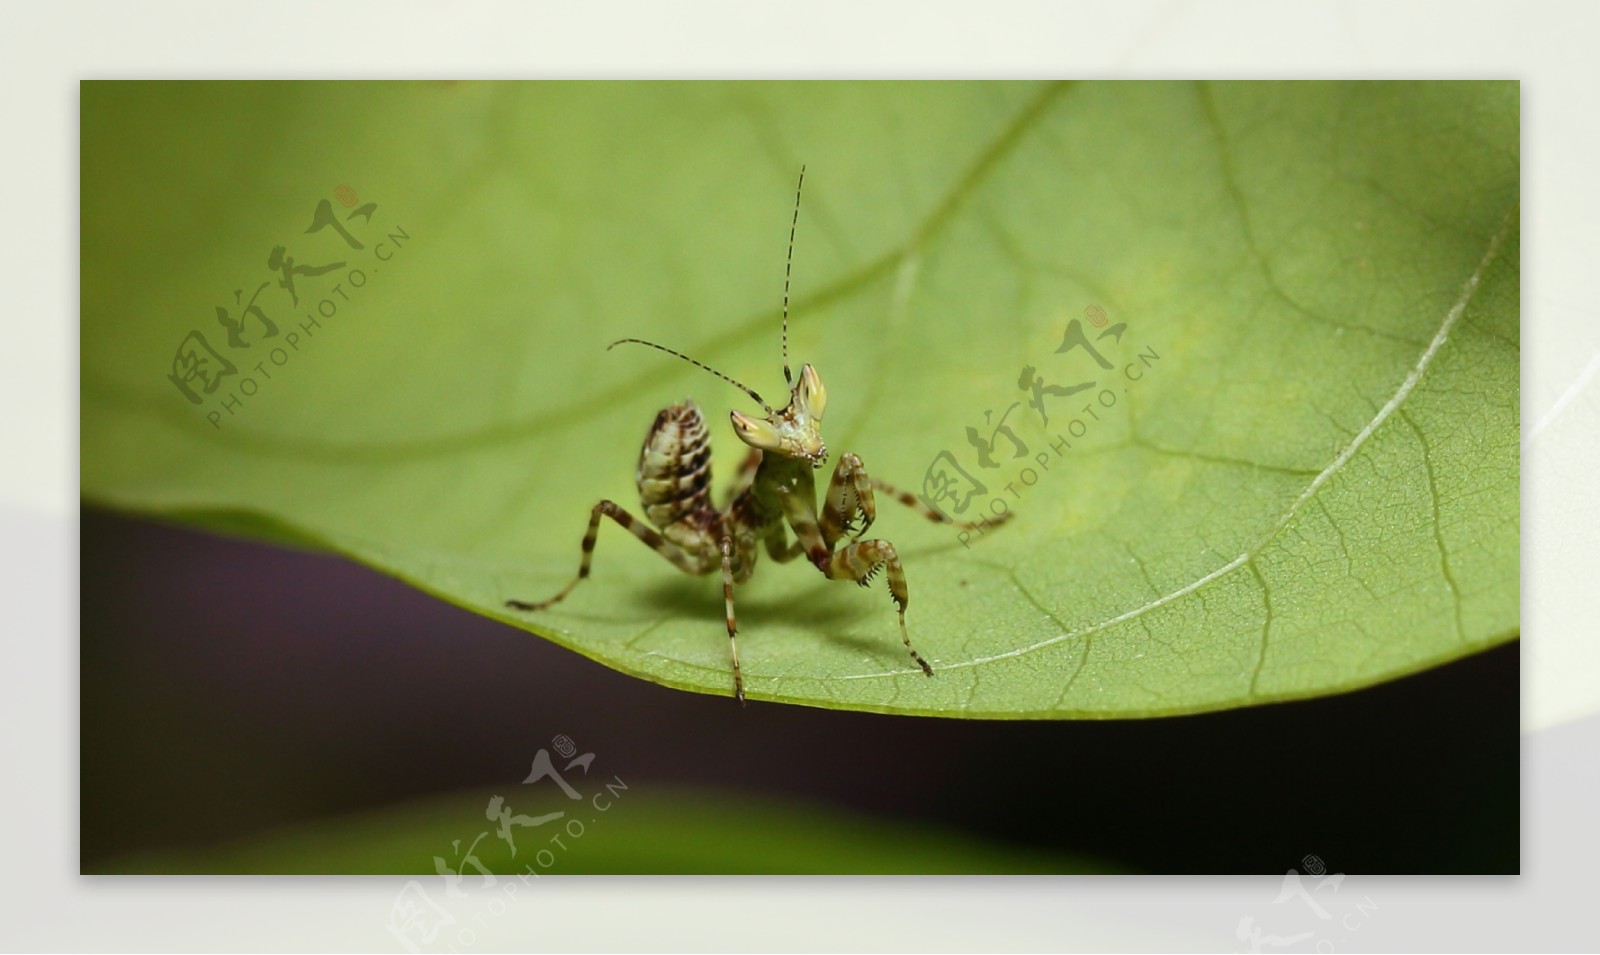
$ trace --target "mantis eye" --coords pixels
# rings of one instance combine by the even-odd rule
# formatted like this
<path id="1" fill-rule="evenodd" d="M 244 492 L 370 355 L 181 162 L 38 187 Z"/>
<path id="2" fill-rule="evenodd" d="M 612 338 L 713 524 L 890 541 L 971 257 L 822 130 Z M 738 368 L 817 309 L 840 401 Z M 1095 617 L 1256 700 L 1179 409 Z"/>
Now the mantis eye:
<path id="1" fill-rule="evenodd" d="M 807 363 L 802 369 L 798 389 L 798 397 L 807 409 L 811 417 L 818 421 L 823 418 L 827 397 L 825 388 L 813 366 Z"/>
<path id="2" fill-rule="evenodd" d="M 765 451 L 777 451 L 780 446 L 780 437 L 773 425 L 764 420 L 752 418 L 734 410 L 730 415 L 732 423 L 739 438 L 749 446 Z"/>

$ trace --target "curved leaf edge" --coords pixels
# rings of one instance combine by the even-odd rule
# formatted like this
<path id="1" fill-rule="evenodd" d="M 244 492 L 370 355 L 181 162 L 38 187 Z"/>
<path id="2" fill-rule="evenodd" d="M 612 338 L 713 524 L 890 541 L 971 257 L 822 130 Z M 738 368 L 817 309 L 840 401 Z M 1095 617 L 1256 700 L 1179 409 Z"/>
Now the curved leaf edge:
<path id="1" fill-rule="evenodd" d="M 354 553 L 330 537 L 265 512 L 244 508 L 153 508 L 129 505 L 106 496 L 84 495 L 85 503 L 132 517 L 162 520 L 176 525 L 307 552 L 336 555 L 401 582 L 459 608 L 533 634 L 617 672 L 672 689 L 728 698 L 735 709 L 728 687 L 729 672 L 678 659 L 676 664 L 711 674 L 707 683 L 692 682 L 661 675 L 594 652 L 562 630 L 541 626 L 516 614 L 492 612 L 416 579 L 374 557 Z M 1195 706 L 1109 711 L 1067 709 L 1039 711 L 928 710 L 912 707 L 833 702 L 826 699 L 762 691 L 763 676 L 745 673 L 747 700 L 897 716 L 991 720 L 1100 720 L 1149 719 L 1197 715 L 1254 706 L 1297 702 L 1350 693 L 1424 672 L 1519 639 L 1520 627 L 1487 637 L 1465 652 L 1448 652 L 1420 659 L 1396 670 L 1307 693 L 1245 695 Z"/>

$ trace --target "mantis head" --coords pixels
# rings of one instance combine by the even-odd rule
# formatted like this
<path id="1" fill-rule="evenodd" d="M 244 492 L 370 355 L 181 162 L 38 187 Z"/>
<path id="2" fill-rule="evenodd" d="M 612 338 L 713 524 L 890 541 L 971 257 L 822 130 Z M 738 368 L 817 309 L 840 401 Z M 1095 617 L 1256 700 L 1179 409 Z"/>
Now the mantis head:
<path id="1" fill-rule="evenodd" d="M 665 352 L 690 363 L 734 385 L 763 407 L 765 417 L 758 417 L 735 411 L 731 413 L 731 420 L 737 435 L 746 445 L 759 450 L 810 463 L 815 468 L 821 468 L 827 457 L 827 450 L 820 433 L 820 425 L 826 406 L 826 390 L 812 364 L 803 365 L 798 380 L 793 379 L 787 351 L 787 328 L 789 305 L 789 272 L 792 262 L 794 235 L 805 171 L 803 166 L 796 190 L 795 210 L 791 223 L 788 260 L 786 264 L 783 306 L 782 344 L 783 368 L 786 381 L 792 382 L 790 402 L 781 410 L 776 410 L 751 389 L 741 382 L 682 353 L 646 340 L 629 338 L 614 342 L 608 348 L 625 343 L 641 344 Z"/>
<path id="2" fill-rule="evenodd" d="M 827 450 L 820 433 L 820 425 L 826 406 L 826 390 L 813 366 L 805 363 L 792 389 L 790 403 L 778 412 L 767 406 L 765 417 L 761 418 L 735 411 L 731 413 L 731 420 L 737 435 L 745 444 L 757 449 L 809 462 L 815 468 L 820 468 L 827 459 Z"/>

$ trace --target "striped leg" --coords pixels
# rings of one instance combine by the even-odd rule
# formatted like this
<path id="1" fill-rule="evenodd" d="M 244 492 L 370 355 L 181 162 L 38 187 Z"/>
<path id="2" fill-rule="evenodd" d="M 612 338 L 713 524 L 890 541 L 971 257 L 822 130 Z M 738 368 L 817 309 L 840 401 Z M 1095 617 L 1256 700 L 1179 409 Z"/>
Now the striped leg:
<path id="1" fill-rule="evenodd" d="M 736 639 L 737 630 L 733 598 L 734 576 L 732 561 L 732 536 L 724 535 L 721 541 L 722 565 L 722 573 L 725 601 L 726 621 L 731 650 L 735 697 L 743 706 L 745 699 L 742 684 L 742 677 Z"/>
<path id="2" fill-rule="evenodd" d="M 521 611 L 536 611 L 545 609 L 563 599 L 583 580 L 589 576 L 594 549 L 602 516 L 608 516 L 685 573 L 701 572 L 692 557 L 678 546 L 667 540 L 654 530 L 634 517 L 613 501 L 601 500 L 592 508 L 587 530 L 582 543 L 582 558 L 578 575 L 553 597 L 536 603 L 508 599 L 507 606 Z"/>
<path id="3" fill-rule="evenodd" d="M 831 550 L 840 539 L 848 535 L 856 539 L 869 528 L 875 519 L 875 505 L 872 488 L 873 484 L 859 456 L 853 453 L 844 453 L 840 458 L 824 496 L 819 526 L 823 539 Z M 853 520 L 858 510 L 864 518 L 859 528 L 852 528 Z"/>
<path id="4" fill-rule="evenodd" d="M 957 521 L 928 506 L 913 495 L 877 478 L 870 478 L 870 485 L 898 502 L 920 513 L 925 517 L 937 523 L 950 525 L 963 530 L 972 530 L 982 526 L 991 528 L 999 525 L 1010 519 L 1014 512 L 1007 511 L 995 518 L 973 522 Z"/>
<path id="5" fill-rule="evenodd" d="M 932 668 L 911 644 L 905 622 L 905 613 L 908 602 L 908 593 L 902 565 L 893 545 L 886 540 L 874 539 L 850 544 L 831 555 L 824 570 L 831 579 L 853 580 L 865 588 L 879 569 L 885 569 L 890 593 L 897 606 L 899 624 L 903 642 L 909 654 L 928 676 L 934 675 Z"/>
<path id="6" fill-rule="evenodd" d="M 908 592 L 902 565 L 893 545 L 886 540 L 876 539 L 855 542 L 835 551 L 826 541 L 816 519 L 806 505 L 801 495 L 787 494 L 781 496 L 786 518 L 798 538 L 797 547 L 802 548 L 814 565 L 832 580 L 853 580 L 865 587 L 878 569 L 886 569 L 889 588 L 897 607 L 899 624 L 903 642 L 910 655 L 928 676 L 934 675 L 932 668 L 911 644 L 905 622 Z"/>

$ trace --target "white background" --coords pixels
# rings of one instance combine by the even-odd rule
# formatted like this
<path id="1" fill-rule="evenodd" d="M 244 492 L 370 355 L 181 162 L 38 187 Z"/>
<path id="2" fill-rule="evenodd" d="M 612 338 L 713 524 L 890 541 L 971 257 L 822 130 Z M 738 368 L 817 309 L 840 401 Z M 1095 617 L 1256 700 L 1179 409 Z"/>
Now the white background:
<path id="1" fill-rule="evenodd" d="M 1523 81 L 1524 846 L 1521 878 L 1348 877 L 1340 890 L 1376 905 L 1354 930 L 1339 931 L 1341 950 L 1595 950 L 1600 944 L 1595 908 L 1596 793 L 1600 791 L 1600 588 L 1593 586 L 1600 474 L 1600 208 L 1593 179 L 1600 166 L 1600 7 L 1578 3 L 1048 3 L 988 2 L 965 9 L 949 3 L 592 3 L 579 7 L 461 1 L 426 13 L 396 3 L 8 3 L 0 23 L 0 163 L 3 193 L 0 391 L 6 464 L 0 471 L 0 613 L 5 621 L 0 680 L 4 782 L 0 787 L 0 947 L 48 950 L 400 950 L 385 926 L 403 879 L 85 878 L 77 874 L 77 424 L 78 80 L 89 78 L 212 77 L 1312 77 L 1509 78 Z M 1282 878 L 1058 878 L 959 879 L 542 879 L 475 924 L 470 948 L 727 950 L 1246 950 L 1235 931 L 1242 917 L 1271 915 Z M 1291 791 L 1303 782 L 1264 774 L 1259 784 Z M 1322 929 L 1308 909 L 1301 930 Z"/>

